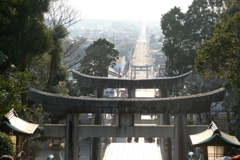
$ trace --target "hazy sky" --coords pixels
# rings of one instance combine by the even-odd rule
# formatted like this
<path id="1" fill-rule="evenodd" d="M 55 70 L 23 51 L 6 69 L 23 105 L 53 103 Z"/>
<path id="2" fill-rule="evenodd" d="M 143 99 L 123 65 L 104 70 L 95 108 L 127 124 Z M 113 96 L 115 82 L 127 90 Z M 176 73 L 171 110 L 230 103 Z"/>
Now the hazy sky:
<path id="1" fill-rule="evenodd" d="M 169 11 L 169 10 L 175 6 L 182 8 L 182 12 L 186 12 L 188 8 L 191 4 L 193 0 L 67 0 L 69 4 L 73 5 L 74 6 L 82 12 L 83 18 L 84 19 L 117 19 L 140 20 L 160 20 L 162 14 L 164 14 Z"/>

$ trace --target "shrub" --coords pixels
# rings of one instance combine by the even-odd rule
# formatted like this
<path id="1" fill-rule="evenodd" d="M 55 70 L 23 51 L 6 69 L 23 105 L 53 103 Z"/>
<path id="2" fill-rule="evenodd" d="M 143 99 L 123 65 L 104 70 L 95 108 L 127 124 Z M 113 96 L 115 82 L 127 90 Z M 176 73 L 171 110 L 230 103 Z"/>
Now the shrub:
<path id="1" fill-rule="evenodd" d="M 194 125 L 194 121 L 193 120 L 189 120 L 188 118 L 187 123 L 187 125 Z"/>
<path id="2" fill-rule="evenodd" d="M 43 150 L 44 146 L 44 144 L 40 141 L 36 140 L 32 140 L 31 142 L 30 140 L 30 156 L 33 158 L 37 157 L 42 150 Z"/>
<path id="3" fill-rule="evenodd" d="M 15 149 L 14 144 L 12 140 L 9 135 L 6 134 L 2 132 L 0 132 L 0 157 L 3 155 L 8 155 L 15 156 Z"/>

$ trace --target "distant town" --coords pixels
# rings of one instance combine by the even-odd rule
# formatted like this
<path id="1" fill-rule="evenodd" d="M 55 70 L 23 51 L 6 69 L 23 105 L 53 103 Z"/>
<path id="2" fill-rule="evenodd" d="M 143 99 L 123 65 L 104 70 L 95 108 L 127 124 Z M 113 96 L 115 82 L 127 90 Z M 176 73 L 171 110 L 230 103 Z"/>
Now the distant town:
<path id="1" fill-rule="evenodd" d="M 71 69 L 77 70 L 80 65 L 79 63 L 76 63 L 76 59 L 77 55 L 74 54 L 80 54 L 81 59 L 85 54 L 84 48 L 86 48 L 95 41 L 100 38 L 104 38 L 115 45 L 115 47 L 119 52 L 119 62 L 124 61 L 130 61 L 131 56 L 133 53 L 136 46 L 136 42 L 140 35 L 144 24 L 142 21 L 118 20 L 103 20 L 95 19 L 90 20 L 88 19 L 84 19 L 72 26 L 68 30 L 70 35 L 64 41 L 69 44 L 78 41 L 85 40 L 80 46 L 77 50 L 73 49 L 75 53 L 71 56 L 66 58 L 65 61 L 67 65 L 72 66 Z M 161 51 L 162 43 L 160 42 L 160 38 L 162 34 L 161 32 L 160 21 L 152 21 L 145 24 L 147 30 L 146 34 L 149 44 L 152 55 L 158 55 Z M 119 73 L 119 65 L 117 64 L 114 68 L 110 69 L 110 71 Z M 75 57 L 72 60 L 71 57 Z M 123 67 L 122 70 L 123 72 Z M 123 74 L 125 73 L 120 73 Z"/>

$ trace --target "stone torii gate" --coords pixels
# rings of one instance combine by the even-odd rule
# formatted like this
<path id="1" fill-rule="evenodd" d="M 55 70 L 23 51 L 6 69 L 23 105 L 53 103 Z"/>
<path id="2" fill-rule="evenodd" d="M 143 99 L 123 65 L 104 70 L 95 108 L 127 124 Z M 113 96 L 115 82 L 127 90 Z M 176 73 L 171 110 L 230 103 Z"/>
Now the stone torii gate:
<path id="1" fill-rule="evenodd" d="M 145 65 L 147 66 L 133 66 L 131 67 L 131 71 L 135 72 L 134 73 L 134 75 L 133 79 L 136 79 L 136 71 L 146 71 L 146 79 L 148 79 L 148 71 L 151 71 L 151 66 L 149 65 Z"/>
<path id="2" fill-rule="evenodd" d="M 88 76 L 77 72 L 73 72 L 73 77 L 81 81 L 82 86 L 96 88 L 97 98 L 74 97 L 58 95 L 44 92 L 30 88 L 29 91 L 30 100 L 41 102 L 43 106 L 44 111 L 52 113 L 67 113 L 67 120 L 66 124 L 49 124 L 45 125 L 45 137 L 65 138 L 65 160 L 78 160 L 78 145 L 77 143 L 78 137 L 94 137 L 93 146 L 95 148 L 92 152 L 92 159 L 97 160 L 101 160 L 101 137 L 153 137 L 172 138 L 174 141 L 174 160 L 180 160 L 187 159 L 187 143 L 189 135 L 198 133 L 206 129 L 198 126 L 187 127 L 187 114 L 202 113 L 209 111 L 212 102 L 222 101 L 224 96 L 225 90 L 222 88 L 206 93 L 188 96 L 178 97 L 167 97 L 167 91 L 173 86 L 184 80 L 190 73 L 185 74 L 177 77 L 166 77 L 159 79 L 130 80 L 128 79 L 113 79 L 109 78 Z M 162 114 L 161 123 L 164 123 L 164 118 L 167 119 L 165 115 L 173 114 L 175 120 L 173 125 L 141 126 L 134 126 L 134 113 L 144 114 L 148 113 Z M 135 98 L 135 88 L 159 88 L 161 91 L 161 96 L 167 98 Z M 128 88 L 128 98 L 103 98 L 103 88 Z M 101 125 L 102 118 L 101 113 L 108 113 L 119 114 L 118 125 L 107 126 Z M 95 125 L 78 125 L 78 117 L 79 113 L 95 113 Z M 167 155 L 170 159 L 171 159 L 171 155 Z"/>

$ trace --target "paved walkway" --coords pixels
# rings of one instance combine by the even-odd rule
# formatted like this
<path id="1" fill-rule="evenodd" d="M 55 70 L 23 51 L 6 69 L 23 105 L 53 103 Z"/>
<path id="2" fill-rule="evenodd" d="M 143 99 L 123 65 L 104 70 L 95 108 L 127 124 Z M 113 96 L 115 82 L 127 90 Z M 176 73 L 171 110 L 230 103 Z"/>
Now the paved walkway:
<path id="1" fill-rule="evenodd" d="M 107 149 L 105 153 L 104 158 L 103 160 L 161 160 L 161 158 L 159 148 L 156 143 L 111 143 Z"/>
<path id="2" fill-rule="evenodd" d="M 139 138 L 139 142 L 137 143 L 128 143 L 126 142 L 126 138 L 117 138 L 118 143 L 104 144 L 103 142 L 103 151 L 102 149 L 103 160 L 150 160 L 148 159 L 155 160 L 161 160 L 160 148 L 159 147 L 156 143 L 146 143 L 144 142 L 144 138 Z M 79 159 L 80 160 L 90 160 L 90 143 L 89 141 L 85 139 L 81 139 L 80 142 L 81 155 Z M 46 144 L 46 146 L 44 149 L 35 160 L 47 160 L 48 155 L 53 155 L 53 152 L 47 147 L 50 143 L 50 140 L 44 144 Z M 63 160 L 64 158 L 64 150 L 61 150 L 60 154 L 62 158 Z"/>
<path id="3" fill-rule="evenodd" d="M 81 155 L 79 159 L 80 160 L 90 160 L 90 142 L 84 138 L 80 140 L 80 149 Z M 44 149 L 35 160 L 47 160 L 47 158 L 49 155 L 53 155 L 53 151 L 50 150 L 48 146 L 50 143 L 50 141 L 45 142 L 46 146 Z M 104 155 L 106 148 L 109 145 L 107 145 L 103 143 L 103 155 Z M 64 159 L 64 150 L 62 150 L 61 149 L 60 154 L 62 158 L 62 160 Z"/>
<path id="4" fill-rule="evenodd" d="M 149 143 L 144 141 L 144 138 L 139 138 L 139 142 L 137 143 L 127 143 L 126 138 L 117 138 L 117 142 L 119 143 L 110 143 L 106 149 L 103 159 L 104 160 L 162 160 L 160 150 L 159 144 L 158 146 L 156 142 L 154 143 Z M 135 138 L 131 139 L 134 140 L 134 139 Z"/>

